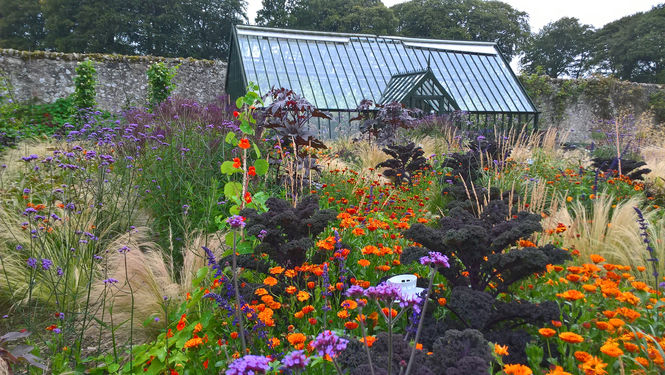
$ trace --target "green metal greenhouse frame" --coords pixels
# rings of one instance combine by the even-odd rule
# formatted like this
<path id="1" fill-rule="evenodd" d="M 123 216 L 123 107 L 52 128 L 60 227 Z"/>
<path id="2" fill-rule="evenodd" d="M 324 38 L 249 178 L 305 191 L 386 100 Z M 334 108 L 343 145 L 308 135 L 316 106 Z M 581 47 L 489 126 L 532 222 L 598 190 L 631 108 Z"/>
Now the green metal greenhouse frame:
<path id="1" fill-rule="evenodd" d="M 226 78 L 226 92 L 234 99 L 245 94 L 249 81 L 257 84 L 261 93 L 267 93 L 271 88 L 286 87 L 303 96 L 318 108 L 333 114 L 333 120 L 320 120 L 315 124 L 321 136 L 334 138 L 342 130 L 351 130 L 348 123 L 361 100 L 370 99 L 377 103 L 387 103 L 393 100 L 434 113 L 461 111 L 471 120 L 495 125 L 502 128 L 514 125 L 526 125 L 536 127 L 538 120 L 538 111 L 495 43 L 423 39 L 361 34 L 349 34 L 280 29 L 238 25 L 233 28 Z"/>

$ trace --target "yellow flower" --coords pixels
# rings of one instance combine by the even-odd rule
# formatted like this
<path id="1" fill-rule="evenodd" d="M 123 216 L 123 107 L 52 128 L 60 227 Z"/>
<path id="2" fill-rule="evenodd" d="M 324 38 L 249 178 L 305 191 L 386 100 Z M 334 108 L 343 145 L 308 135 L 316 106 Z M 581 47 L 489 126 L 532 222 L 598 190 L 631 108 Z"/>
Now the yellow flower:
<path id="1" fill-rule="evenodd" d="M 309 299 L 310 298 L 310 294 L 308 292 L 304 291 L 299 291 L 297 294 L 297 299 L 301 302 L 303 302 Z"/>

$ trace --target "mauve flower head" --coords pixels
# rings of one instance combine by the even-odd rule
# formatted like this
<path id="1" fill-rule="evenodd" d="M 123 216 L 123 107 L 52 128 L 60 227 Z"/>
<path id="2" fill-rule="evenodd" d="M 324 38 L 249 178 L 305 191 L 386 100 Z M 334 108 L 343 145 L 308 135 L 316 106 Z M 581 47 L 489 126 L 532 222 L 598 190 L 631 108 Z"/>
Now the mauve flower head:
<path id="1" fill-rule="evenodd" d="M 238 215 L 234 215 L 230 217 L 225 221 L 229 224 L 231 228 L 236 229 L 244 228 L 245 224 L 244 218 L 242 216 Z"/>
<path id="2" fill-rule="evenodd" d="M 37 259 L 31 257 L 27 259 L 27 266 L 31 268 L 36 269 L 37 265 Z"/>
<path id="3" fill-rule="evenodd" d="M 336 334 L 329 330 L 325 330 L 325 331 L 319 334 L 314 340 L 311 345 L 317 351 L 319 356 L 323 357 L 327 355 L 334 358 L 347 348 L 348 340 L 338 337 Z"/>
<path id="4" fill-rule="evenodd" d="M 349 287 L 345 293 L 347 297 L 352 298 L 357 298 L 361 297 L 365 295 L 365 289 L 357 285 L 352 285 L 354 286 Z"/>
<path id="5" fill-rule="evenodd" d="M 448 257 L 438 252 L 429 252 L 428 255 L 420 258 L 420 263 L 424 265 L 441 266 L 448 268 L 450 267 L 448 260 Z"/>
<path id="6" fill-rule="evenodd" d="M 310 360 L 305 354 L 303 350 L 297 350 L 289 353 L 281 360 L 282 366 L 279 370 L 286 371 L 306 368 Z"/>
<path id="7" fill-rule="evenodd" d="M 227 375 L 249 375 L 262 374 L 270 369 L 269 363 L 269 359 L 267 357 L 254 355 L 247 355 L 240 358 L 231 363 L 225 373 Z"/>
<path id="8" fill-rule="evenodd" d="M 53 264 L 53 262 L 51 260 L 47 259 L 42 259 L 42 268 L 45 270 L 49 270 Z"/>
<path id="9" fill-rule="evenodd" d="M 401 289 L 399 285 L 388 283 L 382 283 L 377 286 L 373 287 L 369 287 L 365 292 L 367 297 L 388 302 L 394 301 L 394 300 L 403 298 L 402 297 Z"/>

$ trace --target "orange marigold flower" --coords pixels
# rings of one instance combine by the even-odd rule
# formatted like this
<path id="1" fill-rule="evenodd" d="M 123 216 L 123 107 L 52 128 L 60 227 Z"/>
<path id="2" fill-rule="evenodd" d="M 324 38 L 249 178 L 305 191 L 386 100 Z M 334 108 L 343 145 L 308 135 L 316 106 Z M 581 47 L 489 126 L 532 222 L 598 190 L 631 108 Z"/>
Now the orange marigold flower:
<path id="1" fill-rule="evenodd" d="M 298 319 L 300 319 L 304 317 L 304 313 L 301 309 L 301 311 L 299 311 L 295 313 L 294 312 L 294 317 Z"/>
<path id="2" fill-rule="evenodd" d="M 274 337 L 272 337 L 272 338 L 268 340 L 268 344 L 270 347 L 271 348 L 275 348 L 281 344 L 281 342 L 278 338 Z"/>
<path id="3" fill-rule="evenodd" d="M 506 345 L 500 345 L 495 343 L 494 346 L 494 351 L 497 355 L 501 356 L 505 356 L 509 355 L 508 348 Z"/>
<path id="4" fill-rule="evenodd" d="M 377 339 L 375 336 L 367 336 L 367 347 L 372 347 L 372 346 Z M 364 343 L 365 341 L 365 339 L 364 338 L 360 338 L 359 341 Z"/>
<path id="5" fill-rule="evenodd" d="M 304 334 L 300 333 L 292 333 L 287 335 L 287 341 L 297 350 L 301 350 L 304 348 L 304 344 L 306 340 L 306 336 Z"/>
<path id="6" fill-rule="evenodd" d="M 547 373 L 544 375 L 572 375 L 571 373 L 564 371 L 562 367 L 560 366 L 556 366 L 553 368 Z"/>
<path id="7" fill-rule="evenodd" d="M 637 266 L 637 270 L 641 272 L 642 272 L 646 270 L 646 267 L 642 266 Z"/>
<path id="8" fill-rule="evenodd" d="M 352 330 L 356 329 L 358 327 L 358 323 L 351 321 L 347 321 L 344 325 L 346 329 Z"/>
<path id="9" fill-rule="evenodd" d="M 202 338 L 197 337 L 187 340 L 182 348 L 189 348 L 196 347 L 203 344 L 203 342 Z"/>
<path id="10" fill-rule="evenodd" d="M 356 308 L 357 308 L 358 305 L 357 302 L 353 300 L 347 299 L 348 300 L 344 300 L 341 304 L 341 306 L 347 309 L 352 310 Z"/>
<path id="11" fill-rule="evenodd" d="M 263 282 L 265 285 L 272 286 L 276 285 L 278 281 L 274 277 L 270 276 L 269 276 L 265 278 Z"/>
<path id="12" fill-rule="evenodd" d="M 584 298 L 586 296 L 585 295 L 577 290 L 572 289 L 574 290 L 568 290 L 563 293 L 557 293 L 556 296 L 568 300 L 572 301 Z"/>
<path id="13" fill-rule="evenodd" d="M 643 282 L 635 281 L 636 282 L 632 282 L 631 284 L 635 289 L 645 291 L 648 289 L 648 285 L 647 284 Z"/>
<path id="14" fill-rule="evenodd" d="M 307 314 L 314 311 L 316 309 L 311 305 L 306 305 L 308 306 L 304 306 L 301 310 L 304 314 Z"/>
<path id="15" fill-rule="evenodd" d="M 590 257 L 591 261 L 597 264 L 598 263 L 604 262 L 605 260 L 606 259 L 601 256 L 596 254 L 591 254 Z"/>
<path id="16" fill-rule="evenodd" d="M 574 351 L 574 356 L 576 359 L 577 360 L 581 362 L 585 362 L 592 358 L 592 356 L 588 353 L 584 351 L 576 351 L 575 353 Z"/>
<path id="17" fill-rule="evenodd" d="M 289 286 L 284 290 L 289 294 L 293 294 L 297 292 L 297 288 L 294 286 Z"/>
<path id="18" fill-rule="evenodd" d="M 303 302 L 309 299 L 310 298 L 310 294 L 308 292 L 304 291 L 299 291 L 297 294 L 297 299 L 301 302 Z"/>
<path id="19" fill-rule="evenodd" d="M 648 368 L 649 366 L 649 360 L 643 357 L 637 357 L 636 356 L 635 361 L 643 367 Z"/>
<path id="20" fill-rule="evenodd" d="M 532 370 L 527 366 L 520 364 L 508 364 L 504 366 L 503 370 L 506 374 L 511 375 L 529 375 L 533 374 Z"/>
<path id="21" fill-rule="evenodd" d="M 600 351 L 603 353 L 612 357 L 618 357 L 624 354 L 624 352 L 619 348 L 618 344 L 612 342 L 608 343 L 607 343 L 600 347 Z"/>
<path id="22" fill-rule="evenodd" d="M 556 331 L 550 328 L 542 328 L 537 332 L 544 337 L 553 337 L 556 333 Z"/>
<path id="23" fill-rule="evenodd" d="M 281 273 L 285 270 L 284 268 L 280 266 L 275 266 L 277 267 L 270 268 L 269 272 L 274 275 L 282 274 Z"/>
<path id="24" fill-rule="evenodd" d="M 624 321 L 618 318 L 611 318 L 613 319 L 609 319 L 609 324 L 616 328 L 623 326 L 625 323 Z"/>
<path id="25" fill-rule="evenodd" d="M 589 284 L 585 284 L 581 287 L 586 291 L 592 293 L 596 291 L 597 287 L 594 285 Z"/>
<path id="26" fill-rule="evenodd" d="M 635 353 L 636 352 L 640 349 L 639 348 L 636 344 L 629 342 L 624 342 L 623 345 L 625 349 L 629 352 Z"/>
<path id="27" fill-rule="evenodd" d="M 202 327 L 201 323 L 197 323 L 194 328 L 193 333 L 197 333 L 201 331 L 203 329 L 203 325 Z"/>
<path id="28" fill-rule="evenodd" d="M 370 265 L 370 261 L 366 259 L 361 259 L 356 263 L 362 267 L 366 267 Z"/>
<path id="29" fill-rule="evenodd" d="M 311 281 L 307 283 L 307 287 L 310 289 L 314 289 L 316 284 L 314 283 L 316 282 Z"/>
<path id="30" fill-rule="evenodd" d="M 349 312 L 345 309 L 344 309 L 337 312 L 337 316 L 341 319 L 345 319 L 349 317 Z"/>
<path id="31" fill-rule="evenodd" d="M 564 341 L 570 343 L 580 343 L 584 341 L 583 337 L 575 333 L 571 332 L 564 332 L 559 334 L 559 338 Z"/>
<path id="32" fill-rule="evenodd" d="M 316 325 L 317 323 L 317 319 L 315 318 L 309 318 L 308 321 L 310 324 L 311 325 Z"/>
<path id="33" fill-rule="evenodd" d="M 296 276 L 297 274 L 297 272 L 296 271 L 292 269 L 289 269 L 285 271 L 284 275 L 289 278 L 292 278 Z"/>
<path id="34" fill-rule="evenodd" d="M 254 294 L 258 295 L 259 296 L 267 295 L 268 293 L 269 292 L 265 289 L 263 288 L 259 288 L 255 290 Z"/>
<path id="35" fill-rule="evenodd" d="M 440 306 L 445 306 L 447 302 L 446 298 L 442 297 L 437 300 L 437 301 Z"/>
<path id="36" fill-rule="evenodd" d="M 580 367 L 586 375 L 603 375 L 608 373 L 604 369 L 607 365 L 606 363 L 602 362 L 602 360 L 595 356 L 592 357 L 585 362 L 580 365 Z"/>
<path id="37" fill-rule="evenodd" d="M 357 227 L 353 229 L 352 232 L 355 236 L 360 236 L 365 235 L 365 230 L 361 228 Z"/>
<path id="38" fill-rule="evenodd" d="M 609 330 L 613 327 L 607 322 L 603 321 L 599 321 L 595 322 L 596 327 L 601 330 Z"/>

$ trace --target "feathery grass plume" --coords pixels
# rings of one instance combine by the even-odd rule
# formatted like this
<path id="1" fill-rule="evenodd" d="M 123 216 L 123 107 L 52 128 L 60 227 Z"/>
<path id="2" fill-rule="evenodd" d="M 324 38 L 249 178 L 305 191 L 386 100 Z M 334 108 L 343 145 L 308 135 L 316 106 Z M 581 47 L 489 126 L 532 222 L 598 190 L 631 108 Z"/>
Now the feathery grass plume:
<path id="1" fill-rule="evenodd" d="M 202 246 L 206 246 L 218 257 L 224 250 L 223 236 L 219 234 L 204 235 L 196 233 L 183 248 L 184 261 L 179 281 L 173 271 L 172 260 L 160 246 L 151 240 L 150 228 L 140 227 L 118 237 L 109 246 L 102 262 L 105 267 L 103 274 L 93 287 L 92 293 L 94 302 L 93 314 L 97 320 L 115 329 L 115 337 L 111 337 L 111 330 L 97 324 L 88 327 L 86 336 L 93 340 L 100 340 L 103 347 L 108 347 L 112 340 L 124 344 L 130 338 L 130 320 L 133 320 L 133 344 L 144 342 L 155 338 L 166 323 L 164 304 L 167 299 L 173 307 L 183 300 L 198 269 L 207 265 L 206 253 Z M 152 317 L 156 319 L 150 324 L 144 327 L 142 323 Z"/>
<path id="2" fill-rule="evenodd" d="M 592 254 L 599 254 L 612 263 L 628 265 L 634 268 L 639 266 L 650 267 L 649 258 L 661 258 L 665 253 L 665 244 L 661 241 L 652 241 L 653 257 L 648 253 L 641 250 L 644 246 L 643 231 L 640 227 L 634 207 L 640 207 L 644 199 L 638 196 L 619 202 L 611 195 L 601 193 L 594 202 L 591 212 L 587 212 L 582 203 L 578 201 L 569 204 L 569 209 L 563 207 L 546 219 L 544 223 L 544 228 L 548 229 L 556 227 L 559 222 L 569 227 L 562 235 L 563 246 L 574 248 L 580 251 L 583 259 L 587 259 Z M 662 238 L 665 233 L 665 220 L 658 218 L 655 210 L 643 214 L 645 222 L 649 225 L 648 232 L 651 238 Z M 655 281 L 651 275 L 647 272 L 638 274 L 645 281 Z M 662 265 L 659 264 L 659 273 L 663 273 Z M 547 237 L 541 240 L 549 241 Z"/>

